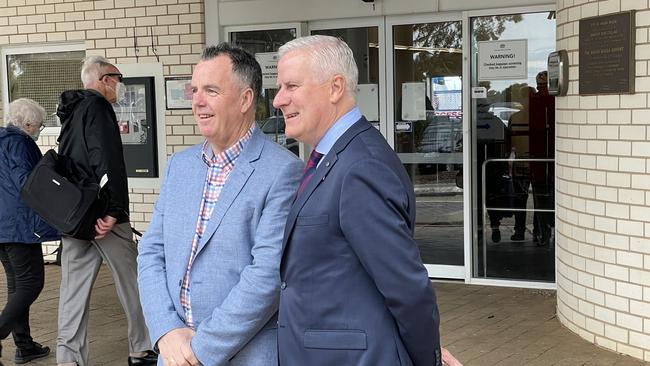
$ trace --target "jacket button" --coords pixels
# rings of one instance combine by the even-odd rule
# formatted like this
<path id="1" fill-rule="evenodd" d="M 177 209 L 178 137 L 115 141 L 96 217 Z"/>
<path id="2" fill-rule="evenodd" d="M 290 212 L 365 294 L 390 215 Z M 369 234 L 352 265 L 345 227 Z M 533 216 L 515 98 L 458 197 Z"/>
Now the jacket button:
<path id="1" fill-rule="evenodd" d="M 281 284 L 281 288 L 282 290 L 286 289 L 287 285 L 286 282 L 283 281 Z"/>

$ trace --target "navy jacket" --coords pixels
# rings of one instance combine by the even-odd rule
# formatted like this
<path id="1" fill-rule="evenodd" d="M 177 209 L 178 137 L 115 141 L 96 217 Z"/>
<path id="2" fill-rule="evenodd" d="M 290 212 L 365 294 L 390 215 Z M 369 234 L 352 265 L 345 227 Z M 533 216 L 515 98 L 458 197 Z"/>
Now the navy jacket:
<path id="1" fill-rule="evenodd" d="M 363 118 L 345 132 L 321 161 L 312 178 L 292 206 L 285 229 L 284 252 L 281 264 L 281 287 L 278 336 L 280 366 L 321 366 L 344 365 L 367 366 L 440 366 L 439 316 L 434 292 L 413 238 L 415 219 L 415 200 L 412 185 L 401 162 L 380 133 Z"/>
<path id="2" fill-rule="evenodd" d="M 20 196 L 20 190 L 36 163 L 41 159 L 42 155 L 38 147 L 31 137 L 16 127 L 10 126 L 6 128 L 0 128 L 0 243 L 40 243 L 45 241 L 58 240 L 59 236 L 57 232 L 43 221 L 38 215 L 24 204 Z"/>

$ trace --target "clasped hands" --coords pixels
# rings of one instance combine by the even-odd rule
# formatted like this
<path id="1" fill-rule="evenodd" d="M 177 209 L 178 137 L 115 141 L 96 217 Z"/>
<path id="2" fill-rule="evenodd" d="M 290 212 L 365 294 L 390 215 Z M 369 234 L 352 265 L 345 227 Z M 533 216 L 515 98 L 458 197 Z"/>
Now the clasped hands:
<path id="1" fill-rule="evenodd" d="M 191 341 L 196 332 L 188 327 L 174 329 L 164 335 L 158 342 L 158 347 L 165 366 L 197 366 L 201 364 L 196 357 L 191 347 Z M 443 365 L 454 366 L 463 366 L 445 347 L 441 349 Z"/>
<path id="2" fill-rule="evenodd" d="M 196 332 L 193 329 L 187 327 L 183 328 L 177 328 L 170 331 L 160 338 L 157 344 L 162 358 L 165 366 L 197 366 L 201 364 L 196 357 L 191 347 L 191 341 Z"/>

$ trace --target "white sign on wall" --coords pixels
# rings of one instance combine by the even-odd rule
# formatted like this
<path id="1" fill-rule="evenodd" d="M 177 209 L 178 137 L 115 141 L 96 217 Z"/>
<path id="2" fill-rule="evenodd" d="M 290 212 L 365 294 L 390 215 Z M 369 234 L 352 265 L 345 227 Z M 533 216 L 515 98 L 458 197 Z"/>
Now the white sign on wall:
<path id="1" fill-rule="evenodd" d="M 474 99 L 487 98 L 487 89 L 484 87 L 473 87 L 472 86 L 471 91 L 472 92 L 471 97 Z"/>
<path id="2" fill-rule="evenodd" d="M 261 67 L 262 75 L 262 89 L 277 89 L 277 66 L 279 57 L 277 52 L 270 52 L 268 53 L 256 53 L 255 57 Z"/>
<path id="3" fill-rule="evenodd" d="M 426 87 L 424 82 L 406 82 L 402 84 L 402 107 L 401 118 L 405 121 L 413 121 L 424 120 L 426 119 L 425 98 L 426 97 L 425 93 Z"/>
<path id="4" fill-rule="evenodd" d="M 357 104 L 360 110 L 365 117 L 370 121 L 379 121 L 378 90 L 378 84 L 357 84 Z"/>
<path id="5" fill-rule="evenodd" d="M 527 79 L 527 39 L 515 40 L 483 41 L 478 42 L 478 81 L 491 80 L 518 79 Z"/>

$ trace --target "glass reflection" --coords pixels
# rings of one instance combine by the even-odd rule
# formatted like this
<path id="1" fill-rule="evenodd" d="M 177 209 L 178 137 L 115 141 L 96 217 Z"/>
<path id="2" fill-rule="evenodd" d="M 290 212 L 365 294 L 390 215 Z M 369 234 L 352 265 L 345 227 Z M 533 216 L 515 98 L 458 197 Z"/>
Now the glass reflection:
<path id="1" fill-rule="evenodd" d="M 485 88 L 485 98 L 473 99 L 472 130 L 475 145 L 473 161 L 474 171 L 473 194 L 477 203 L 475 211 L 474 275 L 480 277 L 528 280 L 554 281 L 554 159 L 554 97 L 548 95 L 546 63 L 547 55 L 555 49 L 555 20 L 551 13 L 533 13 L 472 18 L 472 86 Z M 478 42 L 502 40 L 506 48 L 509 41 L 525 39 L 527 57 L 526 78 L 502 78 L 494 80 L 478 80 L 481 56 L 478 52 Z"/>
<path id="2" fill-rule="evenodd" d="M 285 147 L 296 155 L 299 155 L 299 144 L 295 139 L 286 138 L 284 119 L 280 111 L 275 109 L 272 104 L 277 91 L 275 88 L 263 88 L 261 97 L 256 106 L 256 120 L 259 128 L 272 140 Z M 259 31 L 243 31 L 230 33 L 230 42 L 244 49 L 253 54 L 277 52 L 280 46 L 296 37 L 296 28 L 289 28 L 287 29 L 261 30 Z"/>
<path id="3" fill-rule="evenodd" d="M 462 39 L 460 22 L 443 22 L 393 26 L 395 87 L 394 94 L 394 127 L 395 149 L 413 181 L 417 203 L 417 211 L 415 237 L 420 248 L 423 261 L 428 264 L 463 265 L 463 209 L 462 164 L 463 147 L 462 132 Z"/>

